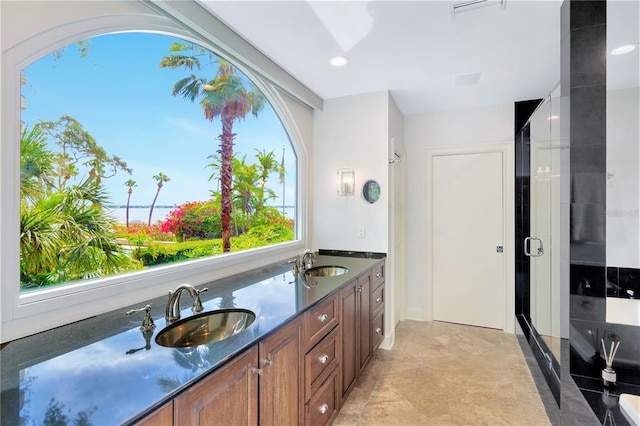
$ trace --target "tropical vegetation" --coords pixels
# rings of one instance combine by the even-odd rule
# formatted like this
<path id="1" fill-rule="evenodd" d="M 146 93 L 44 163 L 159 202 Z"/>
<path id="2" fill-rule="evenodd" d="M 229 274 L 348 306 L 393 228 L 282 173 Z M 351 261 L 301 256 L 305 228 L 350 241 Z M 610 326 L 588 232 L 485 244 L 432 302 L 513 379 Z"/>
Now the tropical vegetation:
<path id="1" fill-rule="evenodd" d="M 282 185 L 284 177 L 284 157 L 280 164 L 272 151 L 255 149 L 253 162 L 245 154 L 238 157 L 234 154 L 234 124 L 250 113 L 257 117 L 266 102 L 261 92 L 229 63 L 200 47 L 185 43 L 173 43 L 170 48 L 170 55 L 163 58 L 159 67 L 203 72 L 203 76 L 189 75 L 174 84 L 172 94 L 199 104 L 207 121 L 221 120 L 218 146 L 208 158 L 212 187 L 208 199 L 190 201 L 177 206 L 162 219 L 153 221 L 153 215 L 161 190 L 171 179 L 164 173 L 123 181 L 127 191 L 125 224 L 118 223 L 111 214 L 111 200 L 104 183 L 112 177 L 135 174 L 122 157 L 107 152 L 76 118 L 65 114 L 55 121 L 41 121 L 24 127 L 21 139 L 20 234 L 20 288 L 33 288 L 124 273 L 158 265 L 253 248 L 295 239 L 294 222 L 268 203 L 279 197 L 268 186 L 269 177 L 277 173 Z M 146 223 L 130 220 L 129 213 L 135 187 L 155 181 L 155 192 Z"/>
<path id="2" fill-rule="evenodd" d="M 256 117 L 265 104 L 265 99 L 261 92 L 249 81 L 241 76 L 230 63 L 198 45 L 176 42 L 170 46 L 171 55 L 164 57 L 158 65 L 162 68 L 183 68 L 189 72 L 188 76 L 175 83 L 172 92 L 173 96 L 180 96 L 192 102 L 198 101 L 203 110 L 205 118 L 211 122 L 219 118 L 223 127 L 219 138 L 221 201 L 221 213 L 223 252 L 229 252 L 231 248 L 230 240 L 231 234 L 232 191 L 233 169 L 233 150 L 235 135 L 232 130 L 235 122 L 243 119 L 250 112 Z M 216 72 L 198 76 L 191 72 L 195 69 L 199 71 L 208 67 L 214 67 Z"/>

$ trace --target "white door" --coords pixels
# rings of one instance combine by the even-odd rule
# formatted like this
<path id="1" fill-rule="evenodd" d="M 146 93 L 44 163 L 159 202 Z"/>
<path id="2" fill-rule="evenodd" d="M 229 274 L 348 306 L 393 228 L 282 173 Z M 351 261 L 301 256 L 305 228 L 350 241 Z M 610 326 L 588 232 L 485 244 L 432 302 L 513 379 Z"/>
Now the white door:
<path id="1" fill-rule="evenodd" d="M 498 247 L 504 246 L 503 235 L 503 152 L 482 152 L 448 155 L 437 155 L 433 157 L 432 179 L 433 185 L 433 254 L 433 311 L 435 320 L 501 329 L 505 328 L 505 265 L 504 255 Z"/>

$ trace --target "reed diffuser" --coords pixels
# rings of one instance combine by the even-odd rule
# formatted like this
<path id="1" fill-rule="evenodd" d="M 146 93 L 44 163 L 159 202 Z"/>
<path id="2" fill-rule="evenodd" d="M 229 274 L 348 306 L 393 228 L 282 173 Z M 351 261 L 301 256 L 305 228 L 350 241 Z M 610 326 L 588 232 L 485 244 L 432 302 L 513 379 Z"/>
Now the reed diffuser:
<path id="1" fill-rule="evenodd" d="M 606 366 L 602 371 L 602 377 L 604 386 L 607 388 L 612 385 L 615 385 L 617 380 L 616 372 L 612 369 L 612 364 L 620 343 L 620 341 L 611 340 L 611 347 L 608 353 L 605 344 L 604 339 L 601 339 L 601 343 Z"/>

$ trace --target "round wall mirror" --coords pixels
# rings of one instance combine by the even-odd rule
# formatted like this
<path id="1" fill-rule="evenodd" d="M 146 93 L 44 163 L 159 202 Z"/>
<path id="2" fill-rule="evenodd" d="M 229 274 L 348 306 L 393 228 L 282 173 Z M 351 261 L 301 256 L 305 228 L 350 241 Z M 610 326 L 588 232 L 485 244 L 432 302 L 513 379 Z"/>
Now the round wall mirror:
<path id="1" fill-rule="evenodd" d="M 363 185 L 361 194 L 363 199 L 370 204 L 372 204 L 379 200 L 381 191 L 380 186 L 378 182 L 374 180 L 367 180 Z"/>

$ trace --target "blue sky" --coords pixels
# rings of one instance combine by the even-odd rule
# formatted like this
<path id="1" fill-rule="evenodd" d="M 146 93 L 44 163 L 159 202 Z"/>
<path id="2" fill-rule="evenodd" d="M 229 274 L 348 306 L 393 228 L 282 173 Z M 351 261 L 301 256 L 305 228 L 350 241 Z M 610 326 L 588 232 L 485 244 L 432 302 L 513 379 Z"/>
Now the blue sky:
<path id="1" fill-rule="evenodd" d="M 171 181 L 165 184 L 157 201 L 157 205 L 174 205 L 189 201 L 209 199 L 209 189 L 215 189 L 214 182 L 207 182 L 212 170 L 205 167 L 210 161 L 207 157 L 217 151 L 221 129 L 220 120 L 209 121 L 205 119 L 200 105 L 170 94 L 174 83 L 188 75 L 186 70 L 161 69 L 158 65 L 163 56 L 170 54 L 168 48 L 177 39 L 163 35 L 144 33 L 119 33 L 90 38 L 89 55 L 81 59 L 76 45 L 70 45 L 56 61 L 51 54 L 24 68 L 26 83 L 22 88 L 22 94 L 26 99 L 26 109 L 22 111 L 22 119 L 29 127 L 41 120 L 54 121 L 64 114 L 70 115 L 79 121 L 83 126 L 110 155 L 119 155 L 133 170 L 132 175 L 121 173 L 105 182 L 113 204 L 125 204 L 127 195 L 126 179 L 134 179 L 138 185 L 134 190 L 130 203 L 140 205 L 151 205 L 157 186 L 153 176 L 160 172 L 169 176 Z M 279 163 L 285 145 L 286 184 L 286 204 L 294 204 L 295 157 L 285 131 L 271 107 L 267 105 L 256 118 L 249 114 L 244 120 L 235 123 L 233 132 L 237 133 L 235 153 L 247 153 L 247 163 L 255 162 L 253 148 L 273 150 Z M 277 173 L 270 178 L 270 185 L 280 197 L 283 187 L 277 184 Z M 193 73 L 212 77 L 215 72 L 215 65 Z"/>

